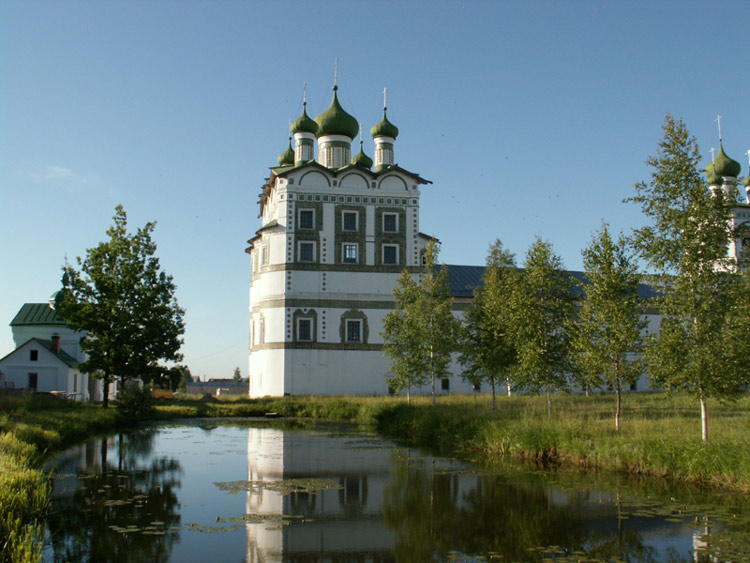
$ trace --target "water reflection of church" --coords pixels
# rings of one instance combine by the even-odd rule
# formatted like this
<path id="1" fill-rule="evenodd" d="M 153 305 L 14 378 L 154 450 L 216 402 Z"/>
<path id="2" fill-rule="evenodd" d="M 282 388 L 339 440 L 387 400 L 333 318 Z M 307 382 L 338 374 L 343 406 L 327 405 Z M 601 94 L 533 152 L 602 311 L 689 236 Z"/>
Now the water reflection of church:
<path id="1" fill-rule="evenodd" d="M 349 442 L 323 434 L 300 433 L 264 428 L 249 428 L 248 433 L 248 481 L 275 481 L 291 479 L 331 479 L 338 488 L 311 492 L 298 492 L 282 495 L 278 492 L 261 489 L 247 494 L 246 513 L 268 515 L 295 515 L 304 517 L 289 526 L 270 526 L 266 524 L 247 524 L 247 562 L 261 562 L 311 560 L 318 554 L 332 561 L 357 554 L 357 561 L 392 561 L 393 533 L 382 522 L 384 492 L 388 482 L 392 461 L 390 450 L 370 448 L 354 438 Z"/>
<path id="2" fill-rule="evenodd" d="M 590 556 L 657 561 L 669 556 L 676 561 L 689 561 L 696 542 L 686 523 L 632 514 L 632 501 L 621 503 L 618 497 L 586 487 L 554 487 L 539 479 L 517 479 L 476 471 L 457 462 L 422 456 L 418 452 L 368 440 L 362 436 L 287 431 L 265 428 L 249 428 L 248 433 L 248 481 L 276 481 L 294 479 L 332 479 L 339 489 L 283 495 L 263 488 L 247 494 L 246 513 L 268 516 L 296 515 L 305 518 L 280 526 L 265 524 L 247 524 L 247 563 L 349 561 L 364 562 L 433 560 L 451 552 L 473 554 L 494 551 L 508 560 L 528 560 L 530 546 L 564 546 L 568 550 L 585 550 Z"/>
<path id="3" fill-rule="evenodd" d="M 696 516 L 702 525 L 704 512 L 685 513 L 686 505 L 668 507 L 658 500 L 666 491 L 611 482 L 593 477 L 569 480 L 524 471 L 494 472 L 426 455 L 341 426 L 318 426 L 312 430 L 200 423 L 195 426 L 152 428 L 88 442 L 59 455 L 52 510 L 48 516 L 45 560 L 133 562 L 206 561 L 209 553 L 218 561 L 321 563 L 338 562 L 432 561 L 445 559 L 450 554 L 500 554 L 505 561 L 528 561 L 530 549 L 555 547 L 569 553 L 579 551 L 596 560 L 691 561 L 707 529 L 691 527 Z M 291 480 L 311 484 L 308 492 L 281 494 L 277 489 Z M 240 485 L 236 493 L 218 492 L 213 479 L 222 479 Z M 708 496 L 696 505 L 706 506 L 717 499 Z M 324 479 L 334 488 L 319 488 Z M 669 494 L 683 496 L 670 487 Z"/>

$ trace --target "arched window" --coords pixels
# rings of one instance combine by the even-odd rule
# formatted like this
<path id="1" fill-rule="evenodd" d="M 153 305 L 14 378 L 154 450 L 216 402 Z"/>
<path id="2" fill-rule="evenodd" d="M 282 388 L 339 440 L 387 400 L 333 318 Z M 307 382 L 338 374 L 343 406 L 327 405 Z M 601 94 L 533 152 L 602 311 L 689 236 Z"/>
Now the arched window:
<path id="1" fill-rule="evenodd" d="M 341 315 L 340 334 L 341 343 L 354 344 L 367 344 L 369 333 L 369 329 L 366 315 L 362 311 L 355 309 L 350 309 Z"/>

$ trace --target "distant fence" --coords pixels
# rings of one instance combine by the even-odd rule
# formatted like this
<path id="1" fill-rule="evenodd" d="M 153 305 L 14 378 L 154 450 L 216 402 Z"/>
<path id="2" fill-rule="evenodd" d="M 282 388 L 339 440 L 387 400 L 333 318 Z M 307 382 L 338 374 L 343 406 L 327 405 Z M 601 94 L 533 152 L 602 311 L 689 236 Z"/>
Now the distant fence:
<path id="1" fill-rule="evenodd" d="M 2 386 L 0 386 L 0 393 L 11 394 L 22 394 L 26 392 L 26 389 L 22 388 L 15 388 L 13 383 L 6 383 Z"/>
<path id="2" fill-rule="evenodd" d="M 232 381 L 226 382 L 209 382 L 192 382 L 186 384 L 186 393 L 193 395 L 201 395 L 208 394 L 220 396 L 221 395 L 244 395 L 249 393 L 249 382 L 236 382 Z"/>

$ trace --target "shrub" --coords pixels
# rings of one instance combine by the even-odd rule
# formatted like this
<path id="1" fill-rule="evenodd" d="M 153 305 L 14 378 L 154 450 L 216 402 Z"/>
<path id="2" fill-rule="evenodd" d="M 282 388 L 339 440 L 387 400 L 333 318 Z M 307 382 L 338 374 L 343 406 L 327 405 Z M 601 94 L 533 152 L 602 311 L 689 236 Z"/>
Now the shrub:
<path id="1" fill-rule="evenodd" d="M 119 412 L 124 416 L 130 419 L 138 419 L 147 417 L 153 414 L 153 398 L 150 391 L 135 384 L 127 384 L 119 392 L 117 398 L 117 407 Z"/>

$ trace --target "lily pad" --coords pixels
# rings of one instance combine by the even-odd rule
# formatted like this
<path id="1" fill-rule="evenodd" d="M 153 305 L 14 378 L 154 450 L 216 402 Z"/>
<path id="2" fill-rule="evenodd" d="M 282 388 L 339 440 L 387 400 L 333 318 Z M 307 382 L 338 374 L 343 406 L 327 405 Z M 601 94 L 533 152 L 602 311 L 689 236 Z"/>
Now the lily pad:
<path id="1" fill-rule="evenodd" d="M 240 492 L 257 492 L 261 490 L 268 490 L 276 492 L 282 495 L 293 493 L 314 493 L 322 490 L 343 489 L 343 486 L 330 479 L 308 478 L 295 478 L 273 481 L 247 481 L 213 482 L 218 488 L 231 494 L 236 494 Z"/>

